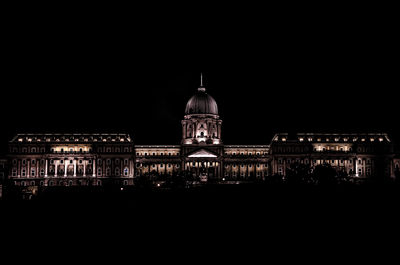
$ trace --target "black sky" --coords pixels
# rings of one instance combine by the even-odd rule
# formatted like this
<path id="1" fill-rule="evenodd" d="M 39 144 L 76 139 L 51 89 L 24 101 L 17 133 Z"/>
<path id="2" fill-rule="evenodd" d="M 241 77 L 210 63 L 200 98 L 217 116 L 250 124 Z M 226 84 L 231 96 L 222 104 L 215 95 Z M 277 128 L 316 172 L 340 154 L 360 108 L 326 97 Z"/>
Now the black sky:
<path id="1" fill-rule="evenodd" d="M 179 144 L 181 135 L 180 121 L 183 116 L 186 103 L 198 86 L 200 72 L 204 73 L 207 90 L 217 101 L 223 121 L 223 139 L 226 144 L 269 144 L 272 134 L 282 131 L 387 131 L 396 137 L 398 120 L 398 66 L 399 58 L 397 32 L 389 14 L 364 13 L 356 9 L 349 12 L 299 12 L 282 9 L 277 13 L 270 9 L 253 13 L 238 9 L 234 12 L 220 11 L 199 14 L 193 9 L 177 16 L 173 13 L 142 13 L 137 8 L 130 14 L 83 12 L 78 14 L 63 12 L 43 15 L 17 16 L 7 23 L 3 65 L 1 117 L 3 121 L 1 138 L 3 145 L 17 132 L 128 132 L 133 135 L 137 144 Z"/>

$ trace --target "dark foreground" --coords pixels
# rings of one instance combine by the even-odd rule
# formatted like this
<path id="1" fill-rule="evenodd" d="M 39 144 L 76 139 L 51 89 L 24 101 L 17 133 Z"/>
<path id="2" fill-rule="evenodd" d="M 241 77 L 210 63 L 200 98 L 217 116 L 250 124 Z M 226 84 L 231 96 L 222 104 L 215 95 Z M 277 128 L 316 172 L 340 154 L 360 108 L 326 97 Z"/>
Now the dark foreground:
<path id="1" fill-rule="evenodd" d="M 307 219 L 309 215 L 323 214 L 335 216 L 353 216 L 357 214 L 390 214 L 400 208 L 400 185 L 364 185 L 324 187 L 309 186 L 245 184 L 243 185 L 211 185 L 187 189 L 138 189 L 133 187 L 121 189 L 117 188 L 103 188 L 89 187 L 76 189 L 69 187 L 48 189 L 29 201 L 9 199 L 0 202 L 2 211 L 13 211 L 23 214 L 24 211 L 66 214 L 107 214 L 148 216 L 152 215 L 160 217 L 174 214 L 183 215 L 219 215 L 240 213 L 258 216 L 268 216 L 272 219 L 284 216 Z"/>
<path id="2" fill-rule="evenodd" d="M 382 248 L 388 253 L 396 254 L 398 250 L 397 238 L 400 225 L 398 214 L 400 203 L 399 186 L 307 187 L 255 185 L 233 185 L 229 186 L 210 186 L 191 189 L 165 190 L 99 190 L 88 193 L 55 190 L 30 201 L 2 201 L 0 206 L 3 234 L 10 233 L 7 242 L 11 248 L 30 249 L 34 247 L 54 253 L 65 253 L 65 257 L 83 254 L 100 259 L 107 255 L 112 261 L 125 256 L 129 261 L 142 254 L 148 260 L 156 257 L 164 261 L 166 257 L 185 260 L 203 259 L 205 263 L 216 256 L 236 260 L 239 256 L 246 262 L 256 259 L 288 261 L 295 257 L 296 261 L 313 259 L 323 264 L 329 260 L 335 260 L 339 262 L 350 254 L 358 259 L 375 253 L 381 262 L 388 254 L 382 255 L 378 251 Z"/>

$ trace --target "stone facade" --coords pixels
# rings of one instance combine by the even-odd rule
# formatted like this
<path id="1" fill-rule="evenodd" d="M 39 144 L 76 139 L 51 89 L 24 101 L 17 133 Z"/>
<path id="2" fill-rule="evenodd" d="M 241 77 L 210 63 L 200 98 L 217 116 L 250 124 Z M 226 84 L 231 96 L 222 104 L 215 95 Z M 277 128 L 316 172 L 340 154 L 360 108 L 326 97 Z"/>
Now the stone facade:
<path id="1" fill-rule="evenodd" d="M 327 164 L 356 178 L 366 178 L 376 176 L 394 178 L 400 167 L 400 157 L 395 155 L 394 146 L 386 133 L 333 134 L 301 133 L 292 134 L 284 133 L 276 134 L 269 145 L 224 145 L 222 139 L 222 121 L 219 116 L 217 103 L 206 91 L 202 84 L 192 98 L 188 101 L 182 123 L 182 140 L 180 145 L 134 145 L 133 139 L 127 134 L 18 134 L 9 143 L 8 166 L 4 162 L 3 171 L 15 186 L 60 186 L 101 185 L 108 183 L 119 185 L 133 185 L 135 178 L 140 176 L 173 175 L 183 174 L 205 181 L 241 181 L 264 180 L 273 175 L 285 176 L 288 168 L 294 164 L 305 164 L 312 168 L 318 165 Z"/>

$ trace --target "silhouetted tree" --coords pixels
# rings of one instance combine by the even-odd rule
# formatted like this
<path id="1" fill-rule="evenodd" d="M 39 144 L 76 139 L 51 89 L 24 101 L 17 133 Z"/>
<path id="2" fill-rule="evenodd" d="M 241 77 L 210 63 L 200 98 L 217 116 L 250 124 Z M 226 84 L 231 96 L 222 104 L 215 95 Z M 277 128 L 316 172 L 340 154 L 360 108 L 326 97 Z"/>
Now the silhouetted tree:
<path id="1" fill-rule="evenodd" d="M 306 164 L 296 163 L 292 163 L 289 168 L 286 169 L 286 180 L 288 184 L 292 184 L 296 185 L 303 184 L 308 184 L 312 182 L 311 179 L 311 170 L 310 166 Z"/>
<path id="2" fill-rule="evenodd" d="M 318 165 L 314 168 L 313 175 L 314 178 L 318 185 L 322 185 L 327 186 L 334 185 L 338 183 L 337 178 L 337 173 L 335 169 L 331 167 L 332 166 L 328 164 L 324 164 L 322 165 Z"/>
<path id="3" fill-rule="evenodd" d="M 283 176 L 279 174 L 275 174 L 271 176 L 270 176 L 265 179 L 268 184 L 276 185 L 281 184 L 283 184 Z"/>

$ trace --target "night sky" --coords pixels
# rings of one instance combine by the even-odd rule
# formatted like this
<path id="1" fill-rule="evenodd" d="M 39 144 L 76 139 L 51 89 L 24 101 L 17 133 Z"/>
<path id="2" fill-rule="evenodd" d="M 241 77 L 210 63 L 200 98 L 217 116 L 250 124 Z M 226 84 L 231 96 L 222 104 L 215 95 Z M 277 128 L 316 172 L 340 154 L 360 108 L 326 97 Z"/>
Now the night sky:
<path id="1" fill-rule="evenodd" d="M 313 16 L 282 12 L 278 14 L 258 14 L 244 18 L 236 13 L 223 16 L 217 12 L 211 15 L 187 13 L 185 18 L 179 19 L 171 15 L 158 16 L 158 20 L 125 17 L 103 20 L 84 12 L 76 16 L 54 15 L 47 17 L 36 16 L 32 19 L 14 19 L 8 26 L 2 73 L 1 107 L 2 127 L 1 140 L 3 149 L 9 139 L 18 132 L 128 132 L 133 136 L 136 144 L 180 144 L 181 125 L 186 103 L 196 90 L 200 81 L 200 72 L 204 72 L 206 89 L 217 101 L 223 121 L 223 140 L 225 144 L 269 144 L 274 133 L 290 131 L 299 132 L 328 131 L 332 132 L 387 131 L 395 137 L 399 134 L 398 123 L 398 68 L 399 56 L 397 35 L 390 17 L 356 16 L 352 13 L 344 14 L 321 14 Z"/>

